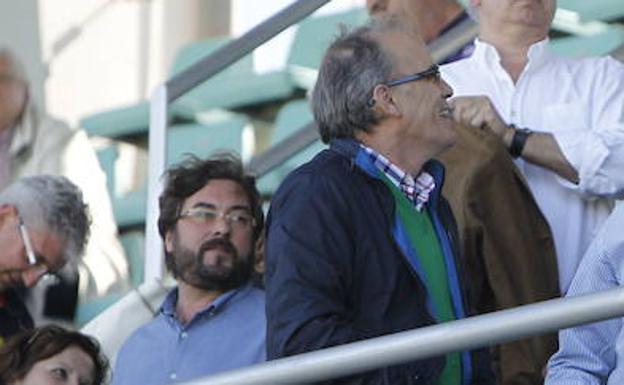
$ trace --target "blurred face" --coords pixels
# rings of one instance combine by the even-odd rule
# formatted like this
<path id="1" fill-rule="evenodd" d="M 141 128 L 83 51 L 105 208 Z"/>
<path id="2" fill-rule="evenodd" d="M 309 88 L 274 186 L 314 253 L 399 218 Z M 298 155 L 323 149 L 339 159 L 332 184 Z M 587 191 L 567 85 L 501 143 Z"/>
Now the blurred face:
<path id="1" fill-rule="evenodd" d="M 8 385 L 92 385 L 94 378 L 94 364 L 89 355 L 79 348 L 75 346 L 70 346 L 60 353 L 49 358 L 36 363 L 22 380 L 20 380 Z"/>
<path id="2" fill-rule="evenodd" d="M 479 15 L 479 23 L 493 31 L 504 31 L 506 26 L 519 27 L 524 29 L 538 31 L 542 38 L 546 37 L 556 10 L 556 0 L 470 0 L 472 5 L 477 8 Z"/>
<path id="3" fill-rule="evenodd" d="M 451 110 L 446 100 L 452 95 L 452 89 L 438 76 L 433 75 L 388 88 L 400 113 L 402 129 L 401 134 L 405 139 L 422 145 L 426 144 L 436 151 L 442 151 L 456 142 L 457 136 Z M 395 66 L 393 80 L 422 72 L 432 68 L 433 62 L 420 38 L 403 33 L 387 33 L 380 37 L 382 45 L 394 60 Z"/>
<path id="4" fill-rule="evenodd" d="M 5 55 L 0 55 L 0 132 L 13 126 L 23 110 L 27 97 L 27 86 L 23 79 L 19 79 L 15 66 L 11 58 Z"/>
<path id="5" fill-rule="evenodd" d="M 165 246 L 169 254 L 167 264 L 176 278 L 192 286 L 206 290 L 223 292 L 242 285 L 246 282 L 253 266 L 253 230 L 254 226 L 249 199 L 243 188 L 236 182 L 224 179 L 214 179 L 186 200 L 175 228 L 166 235 Z"/>
<path id="6" fill-rule="evenodd" d="M 27 254 L 24 238 L 21 233 L 19 227 L 20 222 L 15 207 L 5 205 L 0 208 L 0 247 L 0 292 L 9 288 L 32 287 L 48 272 L 56 271 L 64 265 L 65 261 L 64 257 L 65 243 L 51 233 L 35 231 L 31 228 L 25 227 L 26 235 L 30 241 L 37 264 L 31 264 Z"/>
<path id="7" fill-rule="evenodd" d="M 442 0 L 367 0 L 367 8 L 370 15 L 393 14 L 405 16 L 404 21 L 409 23 L 409 27 L 415 32 L 419 33 L 425 42 L 429 42 L 436 37 L 440 28 L 438 24 L 438 20 L 431 17 L 434 8 L 442 6 Z"/>

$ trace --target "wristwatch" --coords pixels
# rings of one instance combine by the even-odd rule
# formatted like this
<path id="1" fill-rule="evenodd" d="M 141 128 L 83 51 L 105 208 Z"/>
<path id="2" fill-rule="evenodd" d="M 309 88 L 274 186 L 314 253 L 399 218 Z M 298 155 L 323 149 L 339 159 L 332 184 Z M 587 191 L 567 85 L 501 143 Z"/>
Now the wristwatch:
<path id="1" fill-rule="evenodd" d="M 521 156 L 522 153 L 528 139 L 528 137 L 534 132 L 528 128 L 517 128 L 513 125 L 510 125 L 515 131 L 512 138 L 510 146 L 508 150 L 511 156 L 515 159 Z"/>

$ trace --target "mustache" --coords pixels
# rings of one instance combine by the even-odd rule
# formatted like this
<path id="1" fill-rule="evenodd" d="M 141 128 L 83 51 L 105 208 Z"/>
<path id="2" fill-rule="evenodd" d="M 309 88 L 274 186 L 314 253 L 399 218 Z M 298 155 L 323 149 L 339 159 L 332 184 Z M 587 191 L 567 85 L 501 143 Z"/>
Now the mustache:
<path id="1" fill-rule="evenodd" d="M 235 248 L 233 244 L 227 239 L 223 238 L 215 238 L 202 243 L 199 249 L 198 255 L 203 255 L 207 251 L 212 249 L 219 248 L 233 255 L 237 253 Z"/>

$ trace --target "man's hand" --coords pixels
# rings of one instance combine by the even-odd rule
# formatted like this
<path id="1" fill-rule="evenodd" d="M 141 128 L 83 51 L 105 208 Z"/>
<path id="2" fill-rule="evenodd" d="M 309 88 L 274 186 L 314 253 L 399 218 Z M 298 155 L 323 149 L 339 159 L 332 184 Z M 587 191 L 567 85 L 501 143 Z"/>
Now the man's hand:
<path id="1" fill-rule="evenodd" d="M 454 119 L 459 123 L 475 127 L 488 129 L 501 139 L 508 149 L 515 131 L 505 123 L 488 97 L 484 96 L 464 96 L 451 99 L 449 102 L 454 111 Z"/>
<path id="2" fill-rule="evenodd" d="M 454 110 L 454 118 L 458 123 L 490 130 L 501 139 L 506 147 L 510 147 L 515 130 L 511 127 L 505 124 L 488 97 L 484 96 L 464 96 L 451 99 L 449 103 Z M 575 184 L 579 184 L 579 176 L 577 170 L 568 162 L 552 134 L 543 132 L 533 132 L 528 139 L 521 155 L 526 161 L 551 170 Z"/>

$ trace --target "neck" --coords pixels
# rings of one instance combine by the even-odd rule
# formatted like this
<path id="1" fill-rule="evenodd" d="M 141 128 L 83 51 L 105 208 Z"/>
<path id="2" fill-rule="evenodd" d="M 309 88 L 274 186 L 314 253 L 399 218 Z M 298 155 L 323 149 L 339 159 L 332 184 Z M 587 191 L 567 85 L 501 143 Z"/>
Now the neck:
<path id="1" fill-rule="evenodd" d="M 223 293 L 220 291 L 210 291 L 201 289 L 187 284 L 181 281 L 178 286 L 178 298 L 176 306 L 176 311 L 179 319 L 184 324 L 188 322 L 200 311 L 204 309 L 214 302 Z"/>
<path id="2" fill-rule="evenodd" d="M 404 140 L 402 141 L 397 138 L 382 137 L 382 138 L 366 133 L 357 138 L 365 145 L 373 149 L 388 159 L 402 170 L 414 176 L 419 174 L 426 162 L 433 157 L 430 150 L 416 144 Z"/>
<path id="3" fill-rule="evenodd" d="M 506 26 L 503 31 L 496 31 L 494 27 L 482 24 L 479 39 L 488 43 L 495 47 L 501 59 L 501 65 L 508 73 L 515 82 L 517 81 L 528 62 L 528 51 L 533 44 L 546 38 L 542 32 L 525 28 L 520 28 L 516 26 Z"/>

